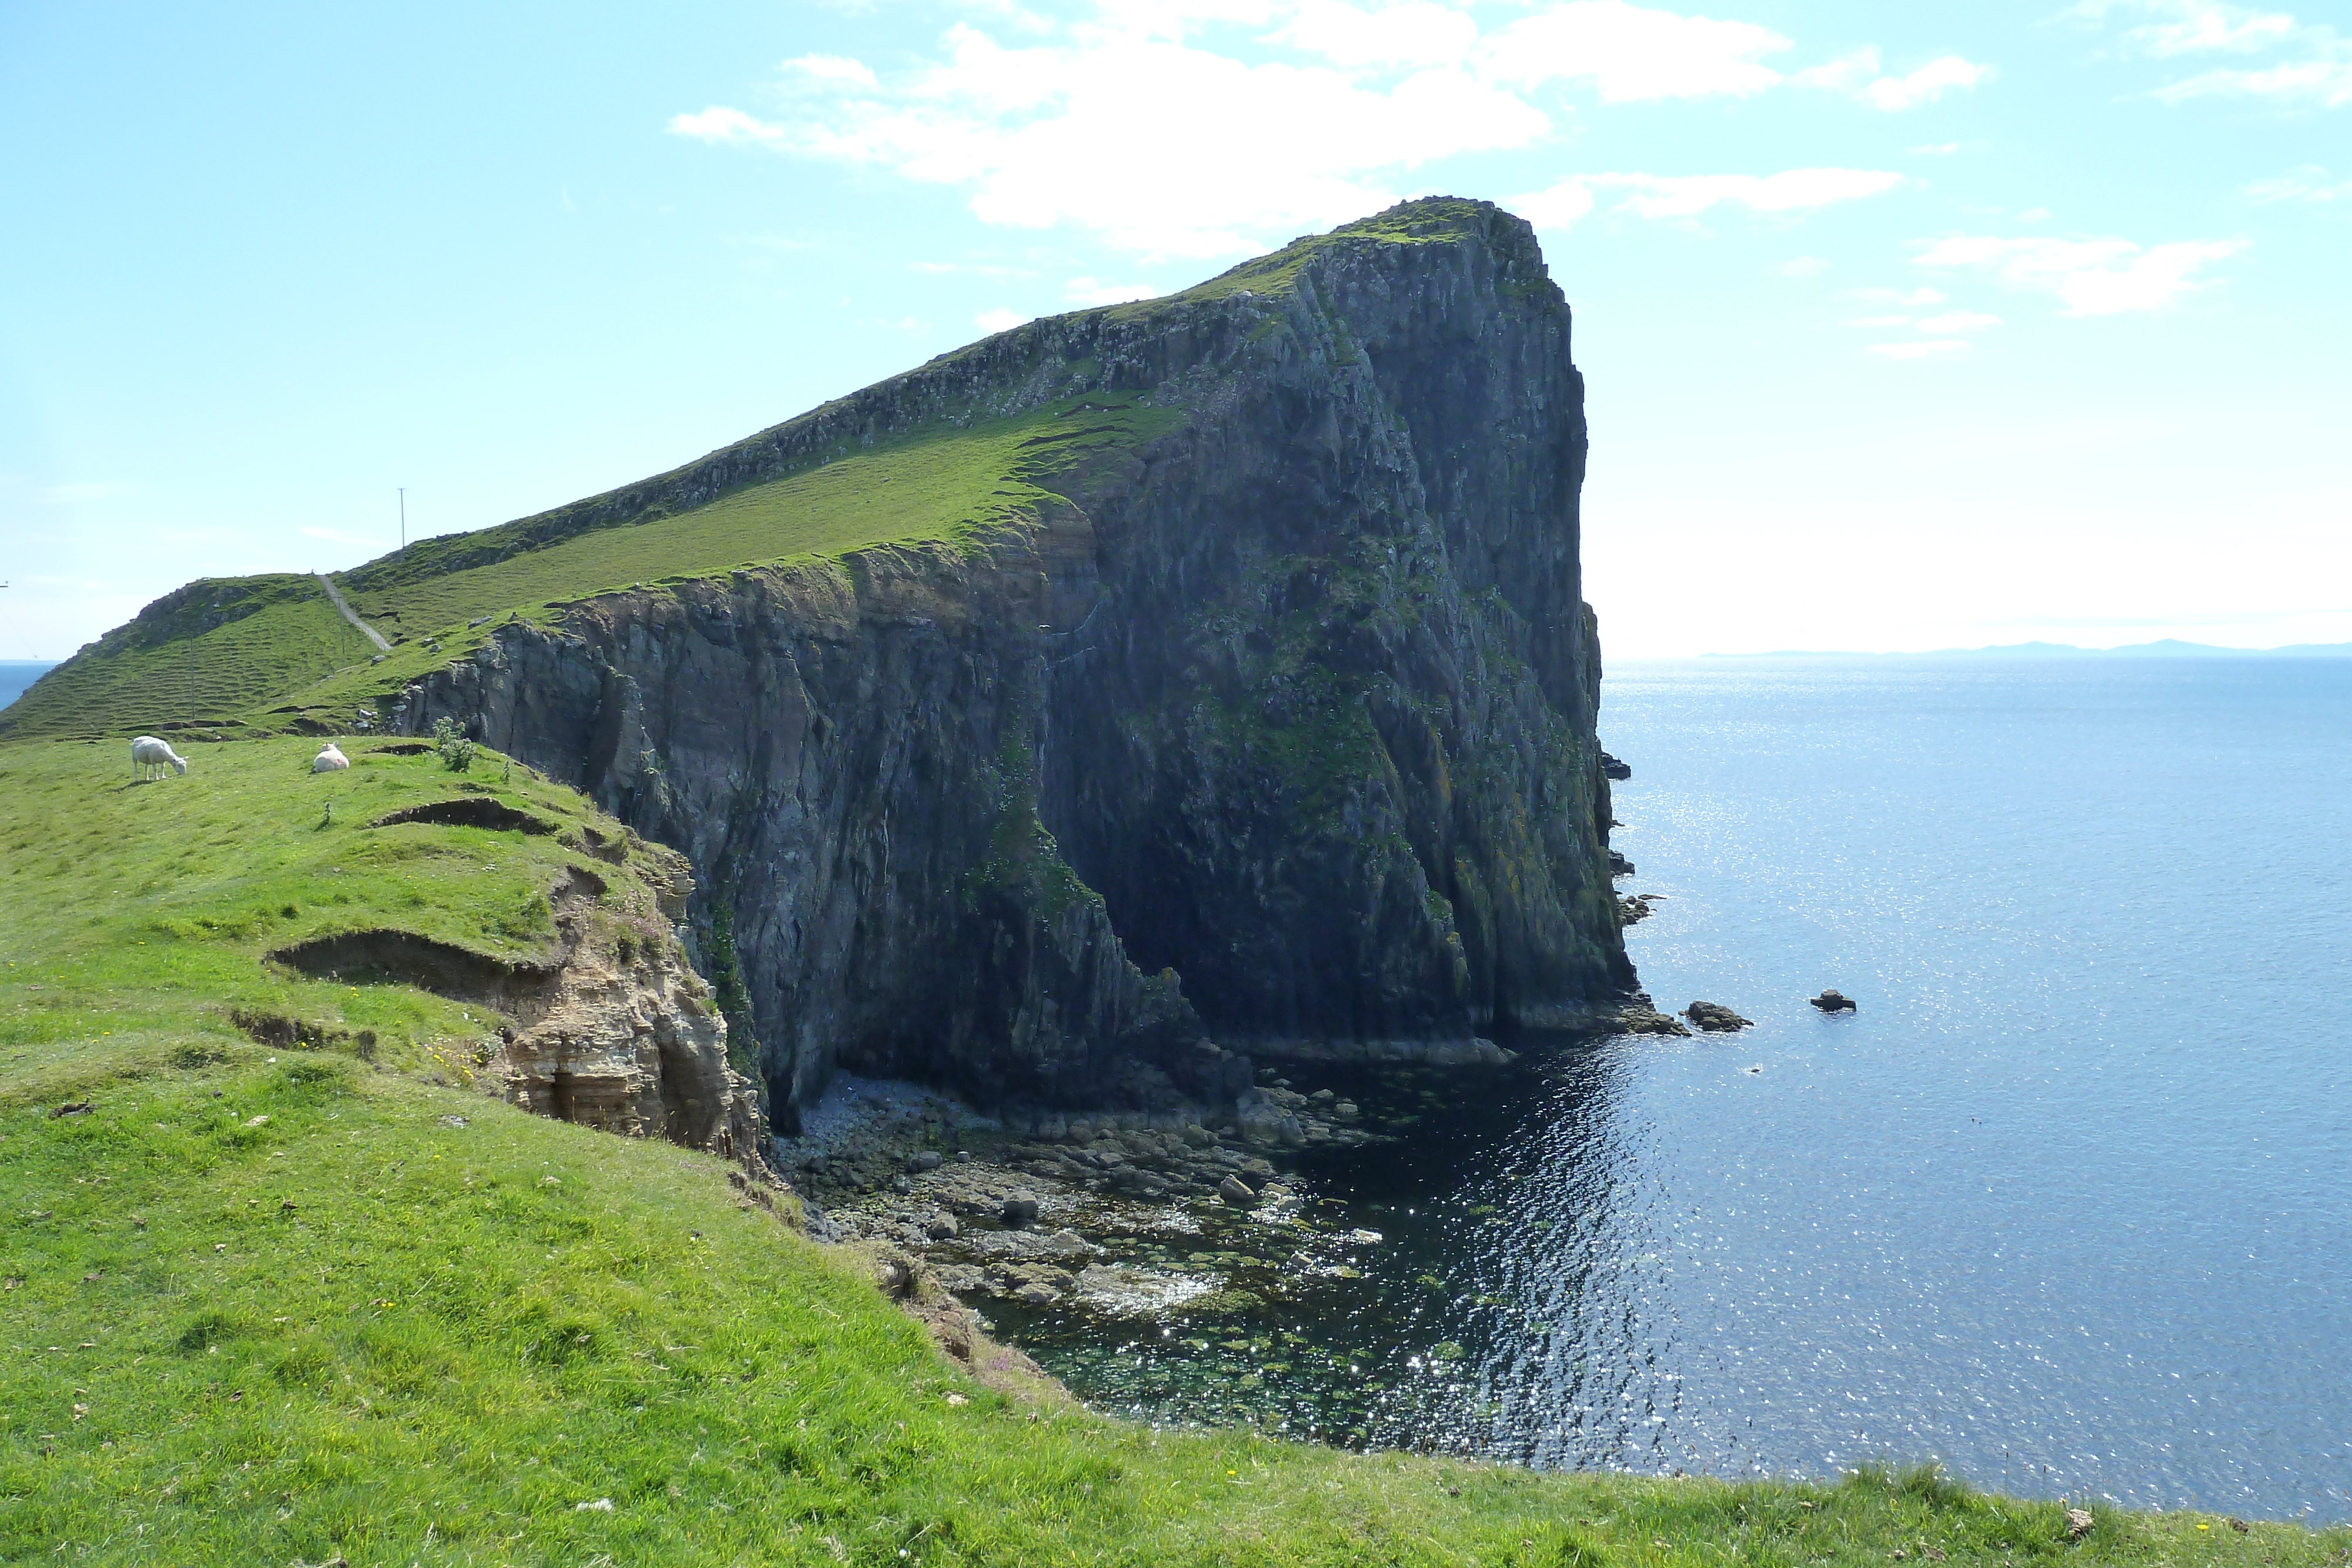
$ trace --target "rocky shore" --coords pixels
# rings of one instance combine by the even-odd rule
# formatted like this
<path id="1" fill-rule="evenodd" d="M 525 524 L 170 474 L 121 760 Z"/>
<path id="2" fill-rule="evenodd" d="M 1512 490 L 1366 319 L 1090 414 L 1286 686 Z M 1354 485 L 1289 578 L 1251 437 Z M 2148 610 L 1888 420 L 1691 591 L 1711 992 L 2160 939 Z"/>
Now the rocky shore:
<path id="1" fill-rule="evenodd" d="M 1316 1203 L 1281 1176 L 1273 1158 L 1285 1153 L 1360 1146 L 1380 1136 L 1357 1125 L 1359 1108 L 1329 1089 L 1307 1090 L 1273 1072 L 1239 1096 L 1238 1113 L 1212 1126 L 1194 1122 L 1155 1125 L 1140 1115 L 991 1117 L 916 1084 L 843 1075 L 804 1118 L 801 1135 L 772 1141 L 771 1158 L 793 1178 L 820 1238 L 897 1251 L 964 1301 L 1002 1300 L 1033 1309 L 1061 1307 L 1114 1318 L 1214 1313 L 1259 1303 L 1270 1281 L 1242 1280 L 1290 1267 L 1345 1268 L 1344 1262 L 1298 1263 L 1316 1240 L 1366 1245 L 1353 1229 L 1324 1236 L 1310 1217 Z"/>

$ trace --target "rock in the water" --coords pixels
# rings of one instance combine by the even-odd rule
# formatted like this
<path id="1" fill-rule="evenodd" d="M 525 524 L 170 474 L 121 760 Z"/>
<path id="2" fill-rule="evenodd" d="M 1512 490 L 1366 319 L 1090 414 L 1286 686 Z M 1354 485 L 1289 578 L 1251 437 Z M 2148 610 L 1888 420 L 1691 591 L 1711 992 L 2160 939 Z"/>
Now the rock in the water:
<path id="1" fill-rule="evenodd" d="M 1752 1021 L 1739 1015 L 1729 1008 L 1704 1000 L 1694 1000 L 1685 1010 L 1684 1017 L 1706 1032 L 1730 1032 L 1752 1026 Z"/>
<path id="2" fill-rule="evenodd" d="M 1039 1213 L 1039 1200 L 1034 1194 L 1024 1190 L 1012 1193 L 1003 1199 L 1000 1212 L 1003 1224 L 1014 1228 L 1023 1228 L 1036 1222 Z"/>
<path id="3" fill-rule="evenodd" d="M 1653 905 L 1665 896 L 1650 893 L 1621 897 L 1617 900 L 1621 925 L 1631 925 L 1649 917 L 1654 912 Z"/>
<path id="4" fill-rule="evenodd" d="M 1041 1282 L 1034 1282 L 1022 1286 L 1016 1293 L 1018 1300 L 1028 1305 L 1040 1307 L 1049 1305 L 1059 1299 L 1059 1292 L 1051 1287 Z"/>
<path id="5" fill-rule="evenodd" d="M 1648 992 L 1639 992 L 1616 1015 L 1617 1027 L 1624 1033 L 1686 1037 L 1691 1032 L 1681 1019 L 1658 1010 Z"/>
<path id="6" fill-rule="evenodd" d="M 1619 852 L 1612 849 L 1606 852 L 1612 878 L 1630 877 L 1637 873 L 1637 869 L 1632 862 Z"/>
<path id="7" fill-rule="evenodd" d="M 1360 1108 L 1354 1102 L 1342 1100 L 1337 1103 L 1332 1109 L 1334 1116 L 1343 1121 L 1352 1121 L 1360 1114 Z"/>
<path id="8" fill-rule="evenodd" d="M 1247 1206 L 1255 1202 L 1257 1194 L 1235 1176 L 1227 1176 L 1220 1181 L 1217 1190 L 1220 1198 L 1229 1204 Z"/>
<path id="9" fill-rule="evenodd" d="M 1605 778 L 1617 781 L 1629 780 L 1633 774 L 1629 765 L 1604 751 L 1601 755 L 1601 768 Z"/>
<path id="10" fill-rule="evenodd" d="M 1857 1003 L 1834 989 L 1825 989 L 1820 994 L 1809 999 L 1811 1004 L 1825 1013 L 1853 1012 L 1857 1010 Z"/>

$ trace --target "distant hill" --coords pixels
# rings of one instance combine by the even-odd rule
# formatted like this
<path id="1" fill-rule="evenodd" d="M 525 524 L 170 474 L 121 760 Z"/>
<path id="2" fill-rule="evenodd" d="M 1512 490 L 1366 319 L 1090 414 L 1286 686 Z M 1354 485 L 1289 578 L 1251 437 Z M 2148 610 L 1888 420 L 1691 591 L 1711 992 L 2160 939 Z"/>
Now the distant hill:
<path id="1" fill-rule="evenodd" d="M 1709 653 L 1701 656 L 1711 659 L 1834 658 L 2063 658 L 2090 657 L 2122 658 L 2209 658 L 2352 657 L 2352 643 L 2295 644 L 2269 649 L 2251 649 L 2196 643 L 2176 639 L 2164 639 L 2147 643 L 2100 649 L 2043 642 L 1910 653 L 1880 653 L 1822 650 L 1785 650 L 1757 653 Z"/>

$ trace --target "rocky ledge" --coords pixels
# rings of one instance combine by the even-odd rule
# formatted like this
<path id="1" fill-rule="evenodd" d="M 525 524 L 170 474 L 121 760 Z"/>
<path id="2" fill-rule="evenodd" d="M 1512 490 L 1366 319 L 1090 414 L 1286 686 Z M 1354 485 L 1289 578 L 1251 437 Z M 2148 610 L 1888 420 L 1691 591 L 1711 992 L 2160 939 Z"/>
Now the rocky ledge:
<path id="1" fill-rule="evenodd" d="M 917 1085 L 844 1076 L 806 1117 L 802 1136 L 773 1140 L 771 1155 L 810 1203 L 813 1231 L 828 1239 L 885 1249 L 965 1301 L 998 1300 L 1033 1309 L 1056 1306 L 1108 1316 L 1213 1313 L 1255 1302 L 1274 1281 L 1237 1280 L 1237 1273 L 1310 1266 L 1298 1260 L 1322 1236 L 1307 1216 L 1316 1206 L 1268 1155 L 1362 1145 L 1379 1136 L 1357 1125 L 1359 1108 L 1328 1089 L 1306 1092 L 1279 1078 L 1244 1092 L 1240 1113 L 1217 1124 L 1142 1125 L 1135 1116 L 1053 1117 L 1014 1127 Z M 1336 1234 L 1342 1245 L 1365 1245 L 1351 1228 Z"/>

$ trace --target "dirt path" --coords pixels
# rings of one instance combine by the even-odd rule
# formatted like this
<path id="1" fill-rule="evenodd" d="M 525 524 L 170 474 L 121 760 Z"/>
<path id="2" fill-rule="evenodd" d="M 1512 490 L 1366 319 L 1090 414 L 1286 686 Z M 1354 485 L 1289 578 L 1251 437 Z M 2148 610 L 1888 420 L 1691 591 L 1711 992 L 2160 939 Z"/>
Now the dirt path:
<path id="1" fill-rule="evenodd" d="M 365 636 L 382 652 L 390 653 L 390 643 L 352 610 L 326 575 L 322 573 L 313 573 L 315 577 L 338 610 L 350 623 Z"/>

